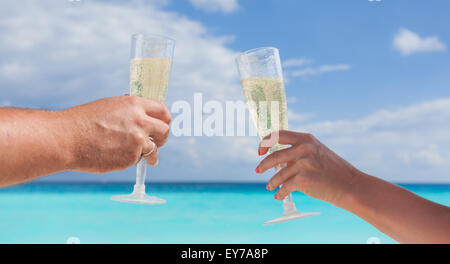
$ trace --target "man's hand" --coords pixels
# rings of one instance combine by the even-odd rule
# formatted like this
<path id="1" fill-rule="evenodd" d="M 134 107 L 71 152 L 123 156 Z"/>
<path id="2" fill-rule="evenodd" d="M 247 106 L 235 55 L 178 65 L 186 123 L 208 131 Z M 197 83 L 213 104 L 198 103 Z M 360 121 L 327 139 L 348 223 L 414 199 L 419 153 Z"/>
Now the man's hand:
<path id="1" fill-rule="evenodd" d="M 61 111 L 60 118 L 66 130 L 70 155 L 69 169 L 97 173 L 102 173 L 124 169 L 137 163 L 143 154 L 148 153 L 155 143 L 157 147 L 163 146 L 169 135 L 169 126 L 171 119 L 170 111 L 161 102 L 133 96 L 121 96 L 102 99 Z M 158 159 L 158 153 L 157 148 L 146 159 L 151 165 L 156 166 Z M 154 143 L 150 141 L 149 137 L 153 137 Z"/>
<path id="2" fill-rule="evenodd" d="M 277 143 L 291 145 L 291 147 L 274 152 L 266 157 L 256 168 L 257 173 L 262 173 L 277 165 L 288 164 L 271 178 L 267 186 L 267 190 L 275 190 L 278 186 L 283 185 L 275 195 L 275 199 L 281 200 L 294 191 L 300 191 L 310 196 L 336 205 L 340 203 L 347 191 L 351 186 L 356 175 L 359 171 L 350 164 L 341 158 L 329 149 L 310 134 L 300 133 L 289 131 L 279 131 L 279 135 L 278 142 L 274 142 L 273 138 L 278 138 L 273 134 L 266 137 L 261 141 L 258 151 L 259 155 L 263 155 L 267 153 L 269 149 Z"/>

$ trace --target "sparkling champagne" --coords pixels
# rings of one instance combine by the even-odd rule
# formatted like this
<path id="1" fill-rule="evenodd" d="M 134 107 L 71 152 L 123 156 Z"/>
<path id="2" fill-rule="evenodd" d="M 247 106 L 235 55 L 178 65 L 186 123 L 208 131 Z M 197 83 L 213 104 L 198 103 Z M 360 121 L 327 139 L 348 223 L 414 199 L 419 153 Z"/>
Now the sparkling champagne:
<path id="1" fill-rule="evenodd" d="M 287 130 L 288 126 L 287 107 L 285 91 L 283 80 L 279 78 L 263 78 L 259 77 L 257 78 L 249 78 L 241 80 L 241 84 L 243 88 L 244 95 L 248 105 L 250 115 L 254 123 L 260 138 L 263 138 L 275 130 Z"/>
<path id="2" fill-rule="evenodd" d="M 130 94 L 136 96 L 143 97 L 164 102 L 167 94 L 172 60 L 168 58 L 136 58 L 131 60 L 130 65 Z"/>

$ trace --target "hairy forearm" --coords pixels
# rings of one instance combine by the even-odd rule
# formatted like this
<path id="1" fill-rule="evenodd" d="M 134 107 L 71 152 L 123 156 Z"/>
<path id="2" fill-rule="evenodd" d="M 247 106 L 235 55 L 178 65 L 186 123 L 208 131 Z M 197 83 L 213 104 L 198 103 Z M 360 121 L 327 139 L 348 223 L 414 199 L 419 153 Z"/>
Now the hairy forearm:
<path id="1" fill-rule="evenodd" d="M 69 143 L 65 137 L 71 132 L 66 120 L 64 118 L 62 112 L 56 111 L 33 110 L 10 108 L 0 108 L 0 187 L 23 182 L 42 176 L 62 171 L 67 170 L 70 162 Z"/>
<path id="2" fill-rule="evenodd" d="M 401 243 L 450 243 L 450 208 L 427 200 L 403 188 L 374 177 L 361 173 L 361 175 L 355 184 L 353 189 L 347 199 L 339 206 L 357 215 L 376 227 L 381 231 Z"/>

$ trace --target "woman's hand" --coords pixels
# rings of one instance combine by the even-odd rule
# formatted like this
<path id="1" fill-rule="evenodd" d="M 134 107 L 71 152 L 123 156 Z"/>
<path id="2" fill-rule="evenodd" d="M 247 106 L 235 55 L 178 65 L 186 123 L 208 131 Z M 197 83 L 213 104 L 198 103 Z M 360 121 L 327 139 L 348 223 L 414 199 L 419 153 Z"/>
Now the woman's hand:
<path id="1" fill-rule="evenodd" d="M 280 200 L 284 198 L 290 193 L 297 190 L 310 196 L 333 204 L 338 206 L 341 203 L 359 174 L 362 174 L 357 169 L 329 149 L 314 137 L 310 134 L 300 133 L 282 130 L 271 134 L 264 138 L 261 142 L 258 151 L 259 155 L 263 155 L 267 153 L 269 149 L 278 143 L 285 145 L 291 145 L 291 147 L 274 152 L 266 157 L 256 168 L 256 173 L 262 173 L 278 165 L 288 164 L 278 172 L 268 181 L 267 190 L 273 190 L 282 185 L 275 195 L 275 199 Z"/>

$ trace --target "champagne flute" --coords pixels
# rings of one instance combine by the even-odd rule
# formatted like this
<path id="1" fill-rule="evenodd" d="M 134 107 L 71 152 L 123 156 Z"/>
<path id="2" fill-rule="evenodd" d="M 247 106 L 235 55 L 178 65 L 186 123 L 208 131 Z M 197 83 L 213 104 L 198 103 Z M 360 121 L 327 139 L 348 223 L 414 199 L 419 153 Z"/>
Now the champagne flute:
<path id="1" fill-rule="evenodd" d="M 132 36 L 131 43 L 130 80 L 130 95 L 143 97 L 164 102 L 167 94 L 169 81 L 175 41 L 166 37 L 155 35 L 136 34 Z M 136 184 L 132 193 L 128 195 L 117 195 L 111 196 L 111 200 L 122 202 L 146 204 L 162 204 L 166 202 L 165 200 L 154 196 L 149 196 L 145 193 L 146 159 L 142 157 L 137 164 Z"/>
<path id="2" fill-rule="evenodd" d="M 278 49 L 270 47 L 264 47 L 247 51 L 240 54 L 236 60 L 243 90 L 252 120 L 261 139 L 275 131 L 288 129 L 287 105 L 281 65 Z M 276 219 L 265 222 L 264 224 L 268 225 L 311 216 L 321 214 L 319 213 L 301 213 L 296 208 L 292 198 L 292 194 L 289 194 L 283 201 L 284 214 Z M 285 145 L 276 144 L 269 152 L 273 152 L 287 147 Z M 276 172 L 282 169 L 285 165 L 275 167 Z"/>

